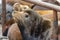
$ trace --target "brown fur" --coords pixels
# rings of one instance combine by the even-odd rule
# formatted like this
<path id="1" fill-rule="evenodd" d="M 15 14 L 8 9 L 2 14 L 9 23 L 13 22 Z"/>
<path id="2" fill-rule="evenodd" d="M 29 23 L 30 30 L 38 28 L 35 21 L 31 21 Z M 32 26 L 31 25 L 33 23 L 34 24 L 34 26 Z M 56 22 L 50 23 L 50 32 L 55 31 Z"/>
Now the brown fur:
<path id="1" fill-rule="evenodd" d="M 14 11 L 18 11 L 22 12 L 23 10 L 30 9 L 27 5 L 22 5 L 19 3 L 15 3 L 13 6 L 13 9 Z M 11 18 L 11 19 L 6 22 L 3 26 L 3 30 L 1 31 L 3 31 L 3 35 L 4 35 L 8 34 L 5 32 L 8 32 L 9 27 L 14 23 L 15 23 L 14 19 Z"/>
<path id="2" fill-rule="evenodd" d="M 10 19 L 10 20 L 6 22 L 3 26 L 3 28 L 2 32 L 3 32 L 8 28 L 14 23 L 15 23 L 14 19 Z"/>
<path id="3" fill-rule="evenodd" d="M 9 29 L 8 34 L 9 40 L 22 40 L 21 32 L 19 30 L 17 23 L 14 23 L 14 25 L 13 23 Z"/>
<path id="4" fill-rule="evenodd" d="M 54 20 L 53 15 L 54 14 L 46 14 L 41 16 L 52 20 L 53 21 Z M 60 35 L 60 13 L 58 13 L 58 32 Z"/>
<path id="5" fill-rule="evenodd" d="M 42 17 L 34 11 L 32 10 L 24 10 L 23 12 L 20 12 L 20 11 L 13 11 L 12 16 L 13 16 L 13 18 L 15 20 L 16 23 L 15 25 L 19 25 L 17 26 L 16 27 L 12 25 L 10 28 L 8 32 L 8 36 L 10 40 L 13 39 L 14 40 L 21 38 L 19 36 L 21 36 L 19 31 L 21 31 L 22 34 L 22 38 L 23 40 L 34 40 L 35 39 L 35 40 L 47 40 L 50 39 L 53 31 L 53 24 L 51 20 Z M 19 28 L 20 30 L 15 30 L 16 28 Z M 22 33 L 22 31 L 24 31 L 25 34 Z M 15 32 L 15 31 L 18 31 L 18 33 Z M 18 38 L 16 37 L 19 34 Z M 25 39 L 23 37 L 26 36 Z M 22 28 L 23 30 L 21 30 Z M 14 33 L 16 33 L 15 35 Z M 37 34 L 34 34 L 37 33 Z M 48 35 L 46 36 L 46 35 Z M 42 36 L 40 37 L 40 36 Z M 31 37 L 33 37 L 31 38 Z M 41 38 L 41 37 L 43 37 Z M 15 38 L 17 38 L 15 39 Z M 48 33 L 48 34 L 47 33 Z M 45 35 L 45 36 L 44 36 Z M 36 39 L 35 39 L 36 38 Z"/>
<path id="6" fill-rule="evenodd" d="M 12 26 L 11 25 L 8 32 L 8 37 L 9 37 L 9 40 L 22 40 L 22 37 L 21 34 L 16 23 L 12 24 Z M 13 11 L 15 11 L 15 12 L 13 12 L 14 14 L 11 15 L 18 16 L 19 18 L 20 14 L 18 14 L 19 12 L 23 12 L 24 10 L 26 10 L 26 9 L 30 9 L 27 5 L 21 5 L 22 4 L 16 3 L 13 5 Z M 14 22 L 16 22 L 17 20 L 15 20 L 15 18 L 13 17 L 14 18 Z M 17 15 L 15 14 L 16 11 Z M 14 34 L 14 33 L 16 33 Z M 15 14 L 15 15 L 14 14 Z M 14 28 L 14 29 L 13 28 Z"/>

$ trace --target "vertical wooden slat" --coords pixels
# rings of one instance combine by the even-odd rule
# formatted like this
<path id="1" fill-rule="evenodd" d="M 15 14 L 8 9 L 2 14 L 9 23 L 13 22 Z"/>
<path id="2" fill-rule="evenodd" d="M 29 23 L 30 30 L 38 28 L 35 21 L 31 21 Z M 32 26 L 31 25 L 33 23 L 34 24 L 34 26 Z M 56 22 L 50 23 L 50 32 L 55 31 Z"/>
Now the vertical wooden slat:
<path id="1" fill-rule="evenodd" d="M 53 13 L 54 21 L 55 33 L 54 34 L 58 35 L 58 15 L 56 10 L 53 10 Z M 58 37 L 55 39 L 58 40 Z"/>
<path id="2" fill-rule="evenodd" d="M 4 29 L 3 25 L 5 24 L 6 20 L 6 0 L 2 0 L 2 33 L 3 31 L 3 27 Z"/>

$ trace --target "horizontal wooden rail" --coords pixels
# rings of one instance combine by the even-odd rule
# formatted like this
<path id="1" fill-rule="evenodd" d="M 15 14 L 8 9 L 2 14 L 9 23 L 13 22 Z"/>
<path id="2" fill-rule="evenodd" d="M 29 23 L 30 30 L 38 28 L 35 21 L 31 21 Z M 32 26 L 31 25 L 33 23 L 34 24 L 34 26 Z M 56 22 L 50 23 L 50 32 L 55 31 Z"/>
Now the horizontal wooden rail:
<path id="1" fill-rule="evenodd" d="M 30 3 L 31 3 L 44 7 L 55 10 L 60 12 L 60 6 L 55 5 L 50 3 L 47 3 L 39 0 L 35 1 L 37 0 L 22 0 Z"/>

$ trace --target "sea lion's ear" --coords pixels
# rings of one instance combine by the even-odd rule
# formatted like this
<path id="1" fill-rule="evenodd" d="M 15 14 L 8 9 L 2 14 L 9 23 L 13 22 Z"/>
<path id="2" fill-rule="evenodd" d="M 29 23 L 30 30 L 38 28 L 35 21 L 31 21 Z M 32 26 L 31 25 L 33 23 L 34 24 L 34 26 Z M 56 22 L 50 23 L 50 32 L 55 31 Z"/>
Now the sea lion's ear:
<path id="1" fill-rule="evenodd" d="M 13 6 L 13 10 L 15 11 L 19 11 L 20 9 L 20 3 L 15 3 Z"/>

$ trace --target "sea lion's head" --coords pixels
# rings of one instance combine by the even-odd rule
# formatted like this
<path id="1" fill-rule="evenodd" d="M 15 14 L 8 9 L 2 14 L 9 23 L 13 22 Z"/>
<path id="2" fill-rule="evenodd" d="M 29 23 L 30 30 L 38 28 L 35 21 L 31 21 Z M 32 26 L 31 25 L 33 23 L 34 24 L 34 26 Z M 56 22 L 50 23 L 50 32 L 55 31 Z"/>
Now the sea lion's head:
<path id="1" fill-rule="evenodd" d="M 22 34 L 24 40 L 25 40 L 26 37 L 26 40 L 29 38 L 32 38 L 32 40 L 35 38 L 38 38 L 40 36 L 44 38 L 44 33 L 49 29 L 52 27 L 53 27 L 50 20 L 45 19 L 41 17 L 38 13 L 30 9 L 31 10 L 24 10 L 23 12 L 17 11 L 13 11 L 12 15 L 13 17 L 13 18 L 17 24 Z M 48 33 L 49 33 L 49 32 L 48 31 Z M 42 33 L 43 33 L 43 34 L 42 35 Z"/>
<path id="2" fill-rule="evenodd" d="M 37 29 L 38 24 L 39 26 L 42 20 L 42 16 L 41 18 L 40 15 L 38 15 L 35 11 L 31 10 L 26 10 L 22 12 L 18 11 L 14 11 L 12 14 L 12 15 L 14 19 L 19 25 L 23 25 L 24 27 L 24 31 L 27 33 L 31 33 L 32 35 L 31 31 L 35 29 L 36 27 Z"/>
<path id="3" fill-rule="evenodd" d="M 40 15 L 39 15 L 35 12 L 32 10 L 26 10 L 22 12 L 18 11 L 13 11 L 12 15 L 14 19 L 16 22 L 20 22 L 24 25 L 27 26 L 31 26 L 35 24 L 36 23 L 37 23 L 36 26 L 40 20 L 41 20 Z"/>

